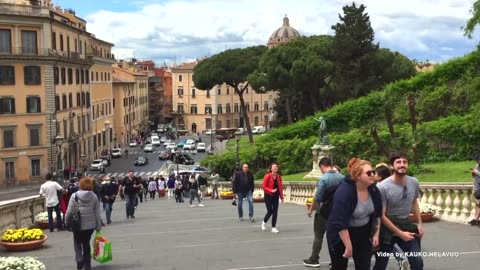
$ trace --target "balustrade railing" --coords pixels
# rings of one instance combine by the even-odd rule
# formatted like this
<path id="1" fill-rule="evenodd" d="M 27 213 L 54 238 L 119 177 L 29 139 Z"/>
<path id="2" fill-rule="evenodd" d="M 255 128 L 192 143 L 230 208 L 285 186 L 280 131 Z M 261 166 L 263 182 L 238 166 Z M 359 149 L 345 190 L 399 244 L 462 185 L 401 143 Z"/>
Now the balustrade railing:
<path id="1" fill-rule="evenodd" d="M 37 195 L 8 201 L 0 202 L 0 233 L 7 229 L 14 228 L 29 227 L 34 224 L 34 219 L 35 215 L 39 213 L 44 211 L 44 198 Z"/>

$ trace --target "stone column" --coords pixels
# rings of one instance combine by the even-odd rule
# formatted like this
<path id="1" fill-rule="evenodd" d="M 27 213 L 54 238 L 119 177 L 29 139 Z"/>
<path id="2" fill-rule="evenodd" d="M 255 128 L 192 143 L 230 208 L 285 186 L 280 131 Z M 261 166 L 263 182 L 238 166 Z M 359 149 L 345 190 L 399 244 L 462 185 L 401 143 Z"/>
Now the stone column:
<path id="1" fill-rule="evenodd" d="M 323 157 L 327 157 L 331 158 L 331 150 L 335 147 L 331 145 L 325 145 L 315 144 L 312 148 L 311 146 L 312 152 L 312 171 L 303 177 L 306 178 L 319 178 L 322 174 L 322 173 L 319 167 L 318 163 Z"/>

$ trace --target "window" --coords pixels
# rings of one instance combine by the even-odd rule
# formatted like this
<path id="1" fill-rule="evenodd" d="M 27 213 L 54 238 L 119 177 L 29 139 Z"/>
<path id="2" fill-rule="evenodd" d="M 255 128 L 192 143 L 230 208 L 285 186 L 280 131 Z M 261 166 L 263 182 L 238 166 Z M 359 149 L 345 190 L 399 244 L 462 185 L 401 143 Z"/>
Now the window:
<path id="1" fill-rule="evenodd" d="M 181 75 L 178 76 L 179 82 L 182 82 L 183 78 L 183 76 Z"/>
<path id="2" fill-rule="evenodd" d="M 99 79 L 98 72 L 95 72 L 95 81 L 99 81 Z"/>
<path id="3" fill-rule="evenodd" d="M 209 98 L 210 98 L 210 90 L 206 90 L 206 97 Z"/>
<path id="4" fill-rule="evenodd" d="M 15 162 L 13 161 L 6 161 L 5 164 L 5 176 L 6 180 L 15 180 L 16 176 L 15 175 Z"/>
<path id="5" fill-rule="evenodd" d="M 82 54 L 83 51 L 82 46 L 82 42 L 80 39 L 78 42 L 79 49 L 78 52 L 80 54 Z"/>
<path id="6" fill-rule="evenodd" d="M 70 52 L 70 39 L 68 35 L 66 38 L 67 44 L 66 48 L 67 52 Z"/>
<path id="7" fill-rule="evenodd" d="M 226 90 L 226 94 L 229 95 L 230 95 L 230 89 L 227 85 Z"/>
<path id="8" fill-rule="evenodd" d="M 0 97 L 0 114 L 15 114 L 15 99 L 12 97 Z"/>
<path id="9" fill-rule="evenodd" d="M 228 102 L 226 105 L 226 113 L 229 114 L 231 113 L 231 106 Z"/>
<path id="10" fill-rule="evenodd" d="M 192 93 L 191 95 L 193 99 L 194 98 L 196 97 L 196 92 L 195 88 L 193 88 L 191 89 Z"/>
<path id="11" fill-rule="evenodd" d="M 40 113 L 41 111 L 41 106 L 40 97 L 36 96 L 30 96 L 26 98 L 26 101 L 27 113 Z"/>
<path id="12" fill-rule="evenodd" d="M 29 138 L 30 146 L 39 146 L 40 144 L 40 127 L 30 127 L 29 130 Z"/>
<path id="13" fill-rule="evenodd" d="M 250 104 L 248 103 L 246 103 L 245 108 L 246 106 L 246 111 L 249 112 L 250 110 Z"/>
<path id="14" fill-rule="evenodd" d="M 76 52 L 77 54 L 78 50 L 77 39 L 74 39 L 74 52 Z"/>
<path id="15" fill-rule="evenodd" d="M 57 85 L 59 84 L 59 69 L 60 68 L 56 67 L 54 69 L 54 84 Z"/>
<path id="16" fill-rule="evenodd" d="M 265 102 L 264 105 L 264 111 L 268 111 L 269 109 L 269 107 L 268 102 Z"/>
<path id="17" fill-rule="evenodd" d="M 179 96 L 183 96 L 183 95 L 184 91 L 183 93 L 183 88 L 178 88 L 178 94 Z"/>
<path id="18" fill-rule="evenodd" d="M 61 34 L 59 35 L 60 41 L 60 51 L 64 51 L 64 45 L 63 34 Z"/>
<path id="19" fill-rule="evenodd" d="M 217 105 L 217 114 L 222 114 L 222 105 Z"/>
<path id="20" fill-rule="evenodd" d="M 94 79 L 94 73 L 92 70 L 91 75 L 91 81 L 95 80 Z"/>
<path id="21" fill-rule="evenodd" d="M 85 74 L 84 70 L 80 70 L 81 84 L 84 84 L 85 82 Z"/>
<path id="22" fill-rule="evenodd" d="M 238 113 L 239 111 L 239 107 L 238 103 L 235 103 L 234 106 L 234 113 Z"/>
<path id="23" fill-rule="evenodd" d="M 116 104 L 115 99 L 115 97 L 113 100 L 113 108 L 115 108 L 115 102 Z"/>
<path id="24" fill-rule="evenodd" d="M 72 68 L 68 68 L 68 84 L 71 85 L 73 84 L 73 72 Z"/>
<path id="25" fill-rule="evenodd" d="M 192 104 L 191 107 L 191 114 L 198 114 L 198 109 L 196 104 Z"/>
<path id="26" fill-rule="evenodd" d="M 211 116 L 212 112 L 212 108 L 211 105 L 207 104 L 209 105 L 204 105 L 206 106 L 205 109 L 205 114 L 210 114 Z"/>
<path id="27" fill-rule="evenodd" d="M 259 111 L 259 105 L 260 104 L 256 103 L 254 105 L 254 111 Z"/>
<path id="28" fill-rule="evenodd" d="M 80 71 L 77 67 L 76 70 L 76 75 L 75 73 L 76 77 L 76 84 L 79 85 L 80 83 Z"/>
<path id="29" fill-rule="evenodd" d="M 111 79 L 111 75 L 112 74 L 108 73 L 108 81 L 112 80 Z"/>
<path id="30" fill-rule="evenodd" d="M 72 93 L 69 93 L 68 97 L 69 103 L 69 108 L 72 108 L 73 106 L 73 97 Z"/>
<path id="31" fill-rule="evenodd" d="M 182 104 L 178 104 L 177 107 L 178 112 L 182 112 L 183 114 L 184 110 L 184 105 Z"/>
<path id="32" fill-rule="evenodd" d="M 51 40 L 52 44 L 52 49 L 55 50 L 57 49 L 56 38 L 56 33 L 54 32 L 52 32 L 52 42 Z"/>
<path id="33" fill-rule="evenodd" d="M 38 66 L 24 66 L 24 84 L 27 85 L 39 85 L 41 84 L 41 80 L 40 67 Z"/>
<path id="34" fill-rule="evenodd" d="M 66 84 L 66 70 L 63 66 L 61 69 L 61 84 L 64 85 Z"/>
<path id="35" fill-rule="evenodd" d="M 15 71 L 14 66 L 0 66 L 0 85 L 14 85 L 15 83 Z"/>
<path id="36" fill-rule="evenodd" d="M 32 159 L 31 162 L 31 176 L 36 177 L 42 176 L 40 174 L 40 159 Z"/>
<path id="37" fill-rule="evenodd" d="M 0 54 L 11 54 L 12 50 L 11 49 L 11 31 L 7 29 L 0 29 Z"/>
<path id="38" fill-rule="evenodd" d="M 257 126 L 259 125 L 259 117 L 254 117 L 254 125 Z"/>
<path id="39" fill-rule="evenodd" d="M 62 110 L 68 109 L 67 108 L 67 98 L 66 94 L 62 94 Z"/>
<path id="40" fill-rule="evenodd" d="M 81 96 L 80 92 L 77 92 L 76 95 L 76 106 L 79 107 L 82 105 L 81 100 Z"/>
<path id="41" fill-rule="evenodd" d="M 249 90 L 249 89 L 247 87 L 246 92 L 247 95 Z"/>
<path id="42" fill-rule="evenodd" d="M 219 86 L 217 90 L 217 95 L 221 95 L 221 87 Z"/>
<path id="43" fill-rule="evenodd" d="M 90 107 L 90 94 L 88 91 L 86 94 L 86 103 L 87 107 Z"/>
<path id="44" fill-rule="evenodd" d="M 85 83 L 88 84 L 90 83 L 89 72 L 88 70 L 85 70 Z"/>
<path id="45" fill-rule="evenodd" d="M 101 77 L 101 81 L 104 81 L 104 73 L 102 72 L 100 73 Z"/>
<path id="46" fill-rule="evenodd" d="M 21 33 L 22 50 L 22 54 L 37 54 L 37 32 L 35 31 L 28 31 L 22 30 Z"/>
<path id="47" fill-rule="evenodd" d="M 3 129 L 3 148 L 11 148 L 15 147 L 14 133 L 14 129 Z"/>
<path id="48" fill-rule="evenodd" d="M 58 111 L 60 110 L 60 99 L 58 95 L 56 95 L 55 98 L 55 110 Z"/>

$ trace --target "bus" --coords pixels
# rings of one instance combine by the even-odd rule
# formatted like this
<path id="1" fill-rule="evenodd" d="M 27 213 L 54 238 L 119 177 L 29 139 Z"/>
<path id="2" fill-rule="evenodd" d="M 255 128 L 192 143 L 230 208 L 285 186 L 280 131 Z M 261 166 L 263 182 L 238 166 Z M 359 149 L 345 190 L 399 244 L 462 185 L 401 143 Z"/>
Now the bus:
<path id="1" fill-rule="evenodd" d="M 215 134 L 216 134 L 215 137 L 219 140 L 225 140 L 230 138 L 234 138 L 235 137 L 235 133 L 237 130 L 237 128 L 219 128 L 221 129 L 216 129 Z"/>

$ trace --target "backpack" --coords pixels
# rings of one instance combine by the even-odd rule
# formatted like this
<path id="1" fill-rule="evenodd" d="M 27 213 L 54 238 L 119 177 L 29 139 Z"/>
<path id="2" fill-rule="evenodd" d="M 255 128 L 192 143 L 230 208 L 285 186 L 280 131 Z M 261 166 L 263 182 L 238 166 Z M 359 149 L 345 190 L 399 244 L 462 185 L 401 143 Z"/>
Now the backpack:
<path id="1" fill-rule="evenodd" d="M 70 221 L 67 225 L 72 231 L 77 232 L 81 230 L 81 214 L 80 214 L 78 198 L 77 194 L 75 194 L 75 202 L 71 220 Z"/>
<path id="2" fill-rule="evenodd" d="M 340 185 L 340 183 L 337 184 L 329 187 L 325 189 L 324 195 L 322 199 L 322 203 L 319 212 L 325 219 L 328 219 L 330 213 L 332 209 L 334 196 L 337 189 Z"/>

